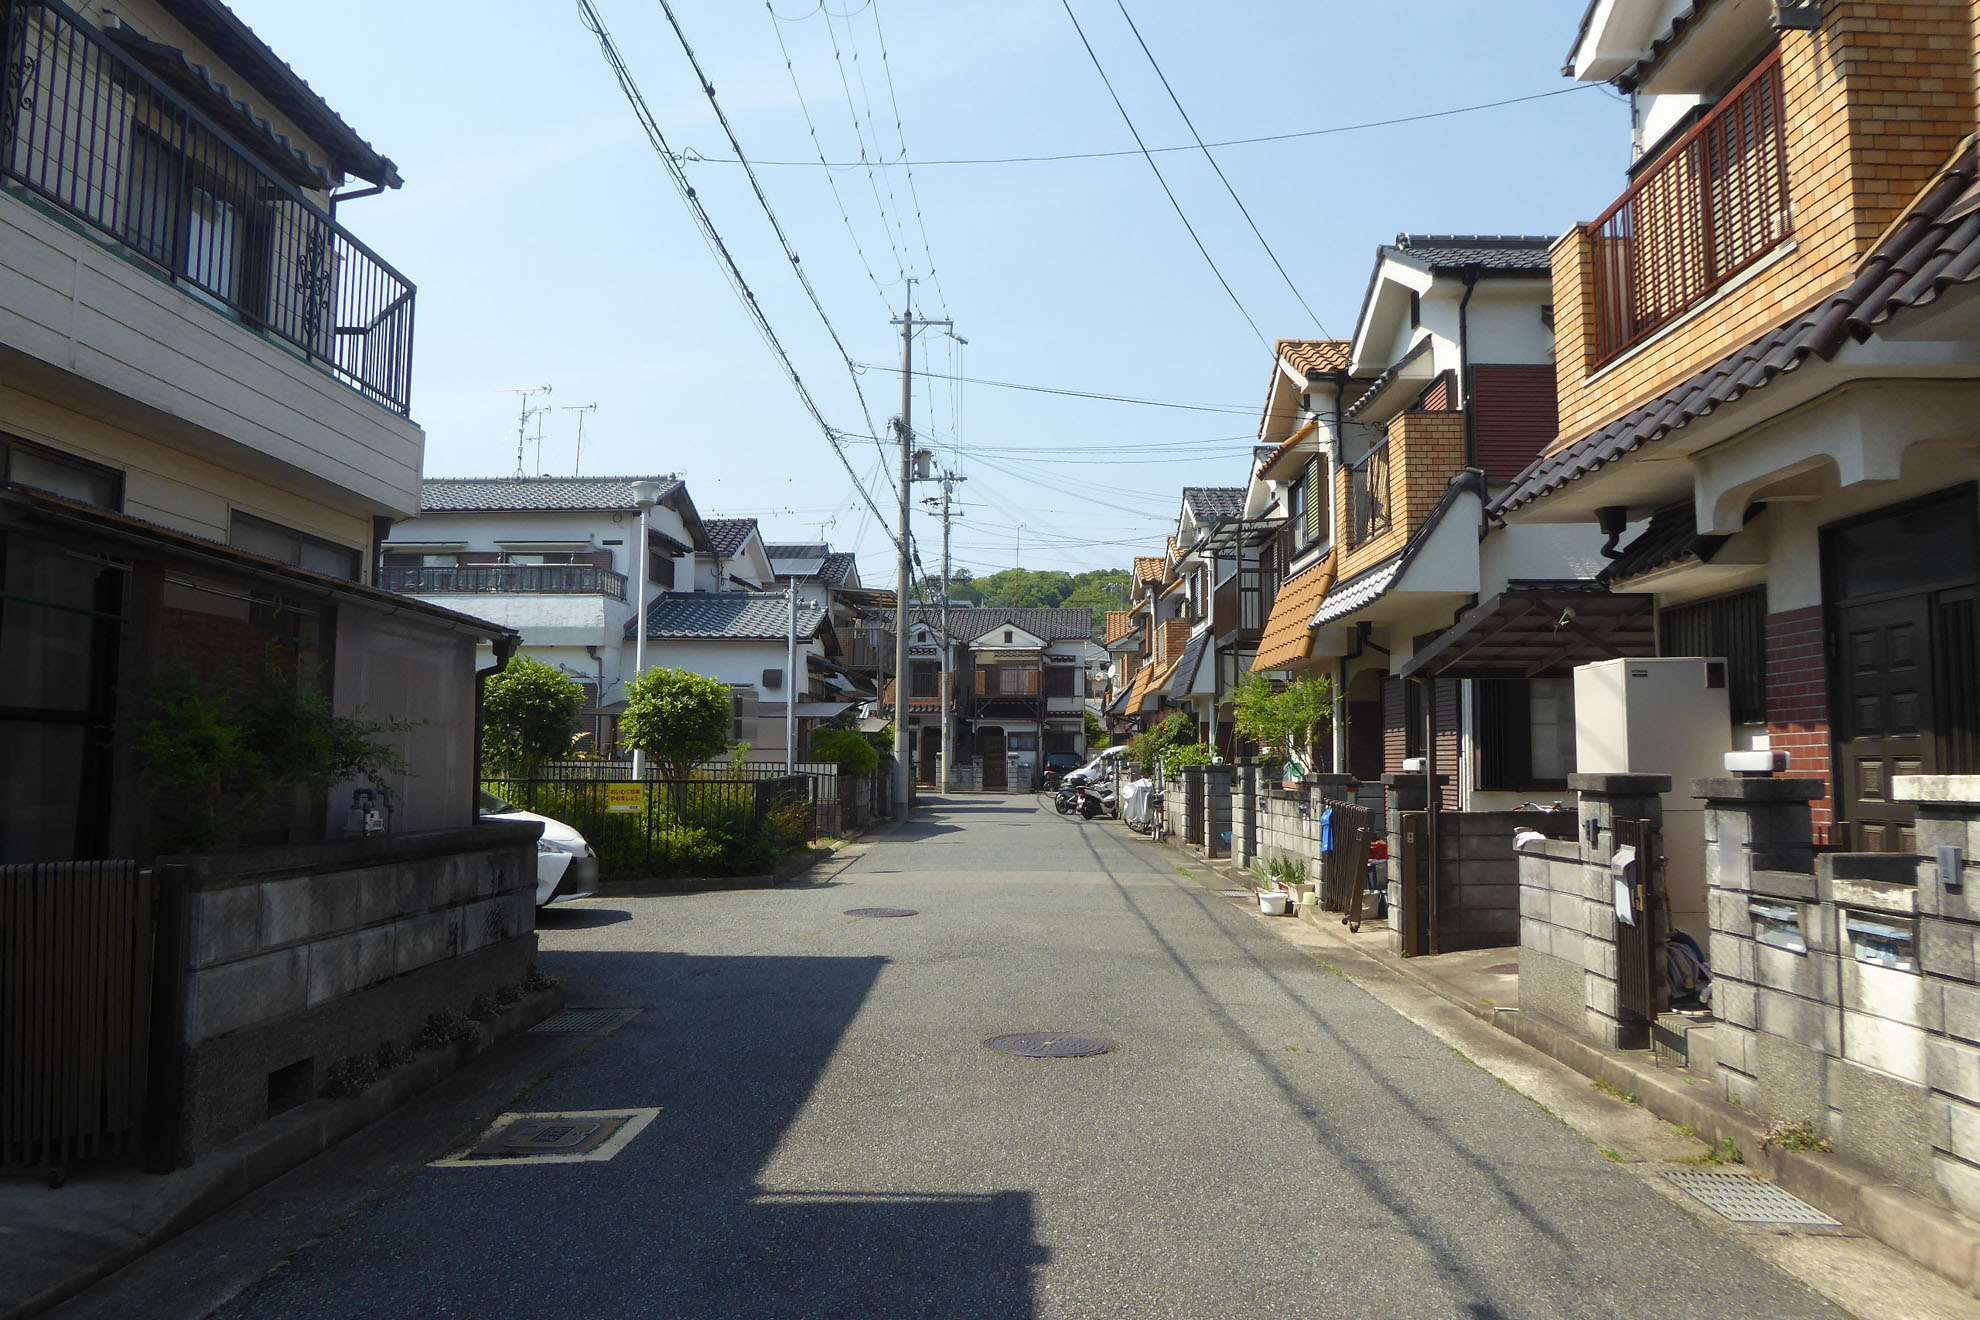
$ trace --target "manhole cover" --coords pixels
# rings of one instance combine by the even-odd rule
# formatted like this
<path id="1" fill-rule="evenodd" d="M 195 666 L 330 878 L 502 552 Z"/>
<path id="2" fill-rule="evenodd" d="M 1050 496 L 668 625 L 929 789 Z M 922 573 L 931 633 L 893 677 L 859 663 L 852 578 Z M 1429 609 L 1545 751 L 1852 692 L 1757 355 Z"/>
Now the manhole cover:
<path id="1" fill-rule="evenodd" d="M 1747 1176 L 1705 1171 L 1669 1171 L 1666 1176 L 1681 1189 L 1733 1222 L 1752 1225 L 1839 1228 L 1838 1222 L 1771 1183 Z"/>
<path id="2" fill-rule="evenodd" d="M 473 1145 L 456 1155 L 432 1162 L 431 1168 L 463 1168 L 507 1165 L 600 1162 L 611 1160 L 653 1122 L 659 1111 L 655 1108 L 629 1108 L 613 1111 L 580 1111 L 504 1114 Z"/>
<path id="3" fill-rule="evenodd" d="M 1502 975 L 1518 975 L 1520 966 L 1516 963 L 1502 963 L 1490 966 L 1484 969 L 1487 974 Z"/>
<path id="4" fill-rule="evenodd" d="M 983 1043 L 993 1051 L 1017 1057 L 1047 1059 L 1091 1057 L 1107 1053 L 1114 1047 L 1108 1042 L 1100 1039 L 1051 1033 L 1018 1033 L 990 1038 Z"/>
<path id="5" fill-rule="evenodd" d="M 602 1007 L 571 1007 L 560 1011 L 529 1029 L 528 1034 L 573 1035 L 605 1035 L 637 1014 L 637 1009 Z"/>
<path id="6" fill-rule="evenodd" d="M 629 1121 L 625 1115 L 593 1118 L 525 1118 L 510 1123 L 496 1130 L 466 1153 L 468 1159 L 516 1158 L 537 1155 L 577 1155 L 595 1151 Z"/>
<path id="7" fill-rule="evenodd" d="M 867 907 L 847 910 L 845 915 L 864 918 L 902 918 L 918 915 L 918 911 L 913 909 L 885 907 Z"/>

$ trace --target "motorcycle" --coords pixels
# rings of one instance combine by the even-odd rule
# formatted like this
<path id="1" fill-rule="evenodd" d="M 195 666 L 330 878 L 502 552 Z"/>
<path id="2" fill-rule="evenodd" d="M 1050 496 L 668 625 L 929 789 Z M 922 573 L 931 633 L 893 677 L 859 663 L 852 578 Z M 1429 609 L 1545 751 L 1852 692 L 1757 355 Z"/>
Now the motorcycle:
<path id="1" fill-rule="evenodd" d="M 1116 795 L 1104 786 L 1091 786 L 1083 783 L 1076 787 L 1077 802 L 1076 810 L 1083 819 L 1092 820 L 1104 814 L 1112 816 L 1116 813 Z"/>
<path id="2" fill-rule="evenodd" d="M 1078 805 L 1079 786 L 1077 782 L 1069 782 L 1059 788 L 1054 797 L 1054 805 L 1059 814 L 1071 814 Z"/>

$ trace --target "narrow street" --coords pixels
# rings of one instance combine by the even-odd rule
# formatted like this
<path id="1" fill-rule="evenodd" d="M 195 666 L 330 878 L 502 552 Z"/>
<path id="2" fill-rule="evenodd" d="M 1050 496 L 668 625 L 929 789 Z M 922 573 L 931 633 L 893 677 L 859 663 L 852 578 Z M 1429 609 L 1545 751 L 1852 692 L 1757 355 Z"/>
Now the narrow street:
<path id="1" fill-rule="evenodd" d="M 543 963 L 564 979 L 571 1005 L 640 1008 L 615 1032 L 570 1053 L 529 1093 L 487 1105 L 535 1112 L 657 1107 L 654 1122 L 605 1163 L 423 1168 L 473 1134 L 430 1123 L 417 1163 L 229 1301 L 226 1316 L 1097 1315 L 1809 1316 L 1833 1313 L 1814 1294 L 1643 1186 L 1540 1107 L 1316 962 L 1203 881 L 1178 874 L 1180 853 L 1052 813 L 1040 798 L 937 799 L 912 822 L 783 890 L 587 901 L 544 918 Z M 185 1314 L 165 1261 L 80 1300 L 70 1314 L 140 1314 L 166 1296 Z M 1030 1030 L 1101 1036 L 1117 1048 L 1098 1058 L 1034 1061 L 991 1053 L 985 1038 Z M 260 1216 L 308 1187 L 307 1169 L 251 1198 L 201 1233 Z M 847 908 L 915 908 L 912 918 L 858 919 Z"/>

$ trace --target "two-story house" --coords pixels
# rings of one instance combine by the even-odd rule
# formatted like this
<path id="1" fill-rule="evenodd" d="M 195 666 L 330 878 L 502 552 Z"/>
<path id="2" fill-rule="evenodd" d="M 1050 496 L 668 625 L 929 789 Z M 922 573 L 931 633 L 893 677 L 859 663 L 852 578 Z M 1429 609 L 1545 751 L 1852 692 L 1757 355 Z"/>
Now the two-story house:
<path id="1" fill-rule="evenodd" d="M 694 571 L 694 589 L 699 591 L 768 590 L 774 584 L 774 572 L 758 521 L 746 518 L 705 518 L 703 523 L 708 549 L 697 554 Z"/>
<path id="2" fill-rule="evenodd" d="M 421 483 L 419 514 L 394 525 L 383 546 L 383 585 L 449 608 L 472 611 L 517 632 L 523 653 L 564 673 L 586 689 L 581 727 L 601 752 L 616 749 L 616 718 L 626 699 L 625 685 L 634 675 L 635 650 L 628 633 L 635 614 L 641 518 L 633 483 L 656 482 L 658 499 L 647 514 L 646 577 L 648 604 L 671 592 L 713 589 L 712 565 L 718 554 L 681 478 L 667 474 L 649 477 L 432 478 Z M 725 582 L 748 563 L 748 536 L 722 564 Z M 674 663 L 649 648 L 648 667 Z"/>
<path id="3" fill-rule="evenodd" d="M 1491 493 L 1513 480 L 1555 429 L 1549 240 L 1537 237 L 1404 235 L 1379 250 L 1352 340 L 1281 344 L 1260 439 L 1275 448 L 1258 463 L 1246 506 L 1285 508 L 1278 556 L 1285 570 L 1253 669 L 1327 676 L 1339 703 L 1329 761 L 1362 778 L 1401 771 L 1406 760 L 1424 756 L 1443 783 L 1443 806 L 1483 809 L 1564 791 L 1572 766 L 1571 665 L 1585 653 L 1568 645 L 1509 670 L 1463 669 L 1447 649 L 1440 665 L 1417 653 L 1464 621 L 1545 608 L 1541 596 L 1598 594 L 1599 541 L 1584 530 L 1494 529 L 1483 514 Z"/>
<path id="4" fill-rule="evenodd" d="M 895 670 L 895 653 L 892 628 L 894 597 L 892 590 L 862 587 L 854 553 L 834 550 L 829 543 L 776 543 L 767 546 L 775 586 L 780 590 L 795 582 L 800 602 L 826 610 L 841 645 L 839 659 L 866 697 L 881 693 Z"/>
<path id="5" fill-rule="evenodd" d="M 1589 7 L 1566 72 L 1625 92 L 1636 110 L 1621 194 L 1592 221 L 1572 227 L 1552 249 L 1560 420 L 1558 439 L 1492 505 L 1511 524 L 1593 522 L 1609 533 L 1612 589 L 1654 605 L 1660 654 L 1724 658 L 1731 718 L 1726 745 L 1785 753 L 1790 773 L 1820 781 L 1816 837 L 1858 850 L 1912 850 L 1912 808 L 1890 793 L 1896 775 L 1980 772 L 1980 613 L 1973 602 L 1980 583 L 1980 305 L 1971 282 L 1980 268 L 1974 11 L 1968 3 L 1860 4 L 1782 6 L 1610 0 Z M 1648 519 L 1641 536 L 1622 541 L 1625 525 Z"/>
<path id="6" fill-rule="evenodd" d="M 0 565 L 0 669 L 9 677 L 0 726 L 0 861 L 146 856 L 149 845 L 133 730 L 156 680 L 183 671 L 223 693 L 273 667 L 327 695 L 336 711 L 415 721 L 399 739 L 414 772 L 399 785 L 390 830 L 464 826 L 474 822 L 476 658 L 514 641 L 504 627 L 379 590 L 377 544 L 392 521 L 418 511 L 424 434 L 410 416 L 415 287 L 339 222 L 340 200 L 399 187 L 400 173 L 218 0 L 140 0 L 75 8 L 55 0 L 0 0 Z M 345 787 L 265 821 L 258 837 L 304 842 L 343 830 Z"/>

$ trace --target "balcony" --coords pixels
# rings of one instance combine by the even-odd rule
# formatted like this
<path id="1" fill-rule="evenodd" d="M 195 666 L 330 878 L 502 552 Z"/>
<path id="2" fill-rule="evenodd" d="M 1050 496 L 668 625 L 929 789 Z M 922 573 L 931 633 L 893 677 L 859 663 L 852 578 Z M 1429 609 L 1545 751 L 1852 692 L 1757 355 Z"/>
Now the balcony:
<path id="1" fill-rule="evenodd" d="M 300 156 L 284 157 L 273 141 L 258 155 L 139 60 L 146 43 L 109 38 L 58 0 L 0 0 L 0 182 L 86 229 L 214 313 L 230 318 L 400 417 L 408 415 L 415 290 L 405 278 L 337 223 L 298 184 L 324 190 Z M 89 291 L 119 298 L 119 305 L 86 307 L 125 327 L 149 326 L 154 336 L 176 337 L 115 269 L 87 269 Z M 250 370 L 243 364 L 201 361 L 194 378 Z M 64 325 L 49 320 L 43 327 L 79 340 L 83 317 Z M 245 113 L 234 131 L 253 137 Z M 412 491 L 416 497 L 418 454 L 412 454 Z M 292 405 L 306 414 L 323 412 L 304 401 Z M 65 253 L 89 268 L 87 252 Z M 34 279 L 42 271 L 8 270 Z M 194 410 L 161 405 L 184 416 Z"/>
<path id="2" fill-rule="evenodd" d="M 1696 307 L 1783 242 L 1792 232 L 1781 62 L 1778 47 L 1686 133 L 1658 155 L 1602 216 L 1585 227 L 1592 255 L 1593 366 L 1599 367 L 1617 358 Z"/>
<path id="3" fill-rule="evenodd" d="M 379 585 L 386 589 L 411 595 L 498 594 L 602 595 L 617 601 L 627 600 L 627 577 L 615 571 L 590 564 L 502 564 L 453 567 L 387 567 L 380 570 Z"/>
<path id="4" fill-rule="evenodd" d="M 896 656 L 893 635 L 884 632 L 869 636 L 865 629 L 854 632 L 847 643 L 843 662 L 847 668 L 860 672 L 889 676 L 894 673 Z"/>
<path id="5" fill-rule="evenodd" d="M 1256 565 L 1247 565 L 1217 587 L 1214 598 L 1214 631 L 1216 640 L 1222 642 L 1235 636 L 1241 642 L 1256 641 L 1261 635 L 1270 610 L 1272 589 L 1263 570 Z"/>
<path id="6" fill-rule="evenodd" d="M 1390 443 L 1387 437 L 1374 445 L 1363 457 L 1348 466 L 1350 546 L 1358 547 L 1378 537 L 1392 526 Z"/>

